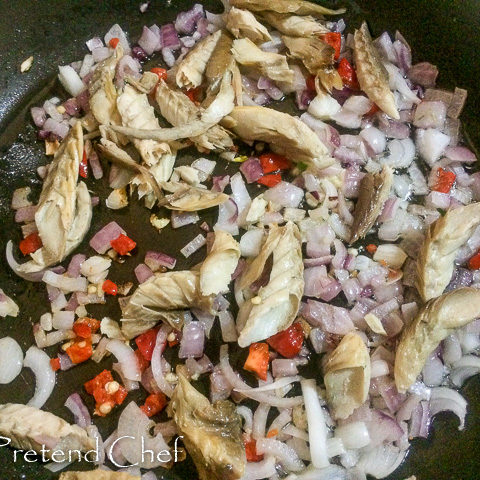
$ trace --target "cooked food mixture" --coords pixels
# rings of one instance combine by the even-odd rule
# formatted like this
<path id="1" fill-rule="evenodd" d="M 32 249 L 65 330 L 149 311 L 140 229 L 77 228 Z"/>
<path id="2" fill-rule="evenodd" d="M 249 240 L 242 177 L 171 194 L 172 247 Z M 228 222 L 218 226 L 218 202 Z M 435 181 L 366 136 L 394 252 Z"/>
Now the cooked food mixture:
<path id="1" fill-rule="evenodd" d="M 6 260 L 15 274 L 47 291 L 48 311 L 33 319 L 32 344 L 25 354 L 13 337 L 0 338 L 0 383 L 9 384 L 27 367 L 36 377 L 35 392 L 28 404 L 0 404 L 0 435 L 11 439 L 11 447 L 47 452 L 50 470 L 66 469 L 60 479 L 154 479 L 190 456 L 201 480 L 324 479 L 385 478 L 403 462 L 413 437 L 428 437 L 433 416 L 442 411 L 453 411 L 464 429 L 467 403 L 457 389 L 480 368 L 480 173 L 474 173 L 475 155 L 462 139 L 459 117 L 466 99 L 465 90 L 446 91 L 435 88 L 438 69 L 429 63 L 412 64 L 412 51 L 401 34 L 373 37 L 366 22 L 348 33 L 340 11 L 302 0 L 229 0 L 222 15 L 210 13 L 199 4 L 178 15 L 175 22 L 145 27 L 136 43 L 116 24 L 103 37 L 89 39 L 84 59 L 58 68 L 65 98 L 53 97 L 30 111 L 51 162 L 37 169 L 44 185 L 37 199 L 27 186 L 13 192 L 12 208 L 24 239 L 7 243 Z M 97 373 L 63 400 L 73 415 L 68 420 L 42 409 L 64 372 L 87 362 Z M 127 227 L 138 220 L 128 213 L 135 202 L 151 217 L 141 228 L 157 239 L 159 248 L 139 257 L 136 238 Z M 96 471 L 76 472 L 75 458 L 56 463 L 54 450 L 94 454 Z M 18 329 L 30 325 L 20 306 L 0 288 L 0 315 L 16 317 Z M 91 226 L 100 202 L 113 210 L 124 209 L 126 222 L 108 221 L 98 232 Z M 128 282 L 118 282 L 110 267 L 123 264 L 131 256 L 137 265 Z M 177 251 L 162 251 L 162 237 L 174 228 Z M 108 432 L 95 426 L 96 419 L 121 412 Z M 97 304 L 107 304 L 112 314 L 100 319 L 93 313 Z M 112 190 L 99 198 L 94 192 L 108 183 Z M 187 224 L 197 230 L 193 236 L 182 233 Z"/>

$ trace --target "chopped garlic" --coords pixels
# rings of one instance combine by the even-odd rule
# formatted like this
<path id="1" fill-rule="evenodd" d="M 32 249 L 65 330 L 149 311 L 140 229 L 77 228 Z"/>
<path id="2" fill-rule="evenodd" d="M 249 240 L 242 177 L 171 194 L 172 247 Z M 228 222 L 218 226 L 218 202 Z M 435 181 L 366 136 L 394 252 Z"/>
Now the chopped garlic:
<path id="1" fill-rule="evenodd" d="M 31 67 L 33 63 L 34 58 L 32 55 L 22 62 L 20 68 L 21 73 L 24 73 L 28 71 Z"/>
<path id="2" fill-rule="evenodd" d="M 166 218 L 161 218 L 157 217 L 154 213 L 150 217 L 150 223 L 151 223 L 153 227 L 160 231 L 166 226 L 170 223 L 170 219 Z"/>
<path id="3" fill-rule="evenodd" d="M 370 313 L 364 316 L 365 321 L 372 331 L 375 333 L 387 336 L 387 334 L 379 318 L 375 315 L 371 313 Z"/>
<path id="4" fill-rule="evenodd" d="M 393 244 L 383 244 L 379 245 L 373 257 L 373 261 L 380 262 L 384 261 L 386 265 L 394 269 L 400 269 L 407 258 L 407 254 L 399 247 Z"/>

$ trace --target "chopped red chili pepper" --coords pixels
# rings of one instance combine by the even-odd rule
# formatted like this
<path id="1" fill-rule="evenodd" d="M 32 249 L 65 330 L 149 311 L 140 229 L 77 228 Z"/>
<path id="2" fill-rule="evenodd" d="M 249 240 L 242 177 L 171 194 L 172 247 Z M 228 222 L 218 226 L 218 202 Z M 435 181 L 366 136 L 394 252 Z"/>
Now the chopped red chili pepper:
<path id="1" fill-rule="evenodd" d="M 134 352 L 137 359 L 137 363 L 139 368 L 142 373 L 149 367 L 150 363 L 150 362 L 145 359 L 141 353 L 138 349 L 134 351 Z"/>
<path id="2" fill-rule="evenodd" d="M 34 232 L 28 236 L 20 242 L 19 247 L 23 255 L 27 255 L 33 253 L 42 247 L 42 242 L 38 232 Z"/>
<path id="3" fill-rule="evenodd" d="M 116 284 L 110 280 L 109 281 L 108 279 L 104 281 L 102 285 L 102 289 L 105 293 L 109 295 L 116 296 L 117 294 L 118 288 Z"/>
<path id="4" fill-rule="evenodd" d="M 297 322 L 292 324 L 289 328 L 267 339 L 268 344 L 276 351 L 286 358 L 293 358 L 299 353 L 302 347 L 304 339 L 304 332 L 301 323 Z"/>
<path id="5" fill-rule="evenodd" d="M 197 87 L 187 90 L 185 93 L 190 99 L 192 102 L 196 103 L 200 101 L 201 97 L 202 90 L 201 87 Z"/>
<path id="6" fill-rule="evenodd" d="M 81 363 L 87 360 L 92 356 L 93 352 L 91 341 L 90 339 L 81 339 L 76 341 L 70 346 L 66 350 L 67 355 L 71 358 L 72 363 L 77 364 Z"/>
<path id="7" fill-rule="evenodd" d="M 86 317 L 79 318 L 74 324 L 73 329 L 74 333 L 79 337 L 84 338 L 90 338 L 92 334 L 96 332 L 100 327 L 100 321 L 92 318 Z"/>
<path id="8" fill-rule="evenodd" d="M 109 46 L 114 49 L 116 48 L 120 40 L 116 37 L 112 38 L 111 38 L 109 42 Z"/>
<path id="9" fill-rule="evenodd" d="M 452 172 L 442 169 L 444 168 L 439 168 L 436 173 L 437 179 L 435 185 L 432 190 L 442 193 L 449 193 L 456 180 L 456 174 Z"/>
<path id="10" fill-rule="evenodd" d="M 111 245 L 114 250 L 121 255 L 125 255 L 136 247 L 136 242 L 131 239 L 127 236 L 121 233 L 120 236 L 110 242 Z"/>
<path id="11" fill-rule="evenodd" d="M 470 258 L 469 263 L 468 261 L 468 266 L 470 270 L 479 270 L 480 268 L 480 252 L 477 253 L 477 254 Z"/>
<path id="12" fill-rule="evenodd" d="M 154 69 L 153 67 L 150 71 L 158 76 L 159 80 L 166 80 L 167 78 L 167 70 L 163 68 L 155 67 Z"/>
<path id="13" fill-rule="evenodd" d="M 114 381 L 111 371 L 105 370 L 91 380 L 85 383 L 84 387 L 87 392 L 95 397 L 96 405 L 95 414 L 101 416 L 106 416 L 114 406 L 122 404 L 128 393 L 123 386 Z"/>
<path id="14" fill-rule="evenodd" d="M 262 460 L 263 460 L 263 455 L 258 455 L 256 452 L 256 440 L 254 439 L 250 439 L 248 440 L 244 440 L 244 444 L 246 453 L 246 458 L 248 462 L 258 462 Z"/>
<path id="15" fill-rule="evenodd" d="M 82 160 L 79 165 L 79 175 L 83 178 L 87 178 L 88 176 L 88 163 L 86 153 L 84 150 Z"/>
<path id="16" fill-rule="evenodd" d="M 365 248 L 370 254 L 374 254 L 377 250 L 378 247 L 374 244 L 370 244 L 365 247 Z"/>
<path id="17" fill-rule="evenodd" d="M 114 380 L 111 371 L 105 369 L 102 372 L 92 379 L 86 382 L 84 385 L 85 390 L 90 394 L 93 395 L 93 392 L 98 388 L 103 388 L 108 382 L 112 382 Z"/>
<path id="18" fill-rule="evenodd" d="M 267 154 L 262 154 L 259 158 L 263 173 L 266 174 L 280 170 L 286 170 L 291 168 L 291 163 L 286 157 L 273 153 L 269 153 Z"/>
<path id="19" fill-rule="evenodd" d="M 155 415 L 164 409 L 168 402 L 165 395 L 161 393 L 156 393 L 149 395 L 146 399 L 144 404 L 139 408 L 149 417 Z"/>
<path id="20" fill-rule="evenodd" d="M 342 80 L 344 85 L 354 89 L 358 90 L 359 88 L 358 80 L 354 69 L 345 57 L 339 63 L 338 68 L 338 72 Z"/>
<path id="21" fill-rule="evenodd" d="M 280 173 L 275 173 L 277 174 L 273 174 L 265 175 L 258 179 L 257 182 L 258 183 L 268 187 L 273 187 L 282 181 L 282 179 Z"/>
<path id="22" fill-rule="evenodd" d="M 341 34 L 337 32 L 330 32 L 320 36 L 321 39 L 326 43 L 333 47 L 335 51 L 334 60 L 338 60 L 341 50 Z"/>
<path id="23" fill-rule="evenodd" d="M 53 371 L 57 371 L 60 370 L 61 366 L 60 361 L 61 360 L 58 357 L 50 359 L 50 364 Z"/>
<path id="24" fill-rule="evenodd" d="M 246 360 L 243 368 L 248 371 L 255 373 L 259 378 L 263 380 L 267 380 L 267 374 L 269 362 L 269 349 L 267 343 L 252 343 L 249 348 L 249 354 Z"/>
<path id="25" fill-rule="evenodd" d="M 142 355 L 145 360 L 151 361 L 153 352 L 155 346 L 157 334 L 158 332 L 158 328 L 153 328 L 148 330 L 135 338 L 135 342 L 137 346 L 139 351 Z"/>

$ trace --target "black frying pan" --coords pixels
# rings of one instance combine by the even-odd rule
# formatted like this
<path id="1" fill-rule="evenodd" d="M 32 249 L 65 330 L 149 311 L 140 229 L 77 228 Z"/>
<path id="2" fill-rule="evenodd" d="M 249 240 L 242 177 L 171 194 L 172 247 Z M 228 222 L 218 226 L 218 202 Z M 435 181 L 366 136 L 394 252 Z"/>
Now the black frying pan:
<path id="1" fill-rule="evenodd" d="M 178 11 L 187 9 L 194 2 L 153 0 L 146 14 L 141 14 L 138 8 L 140 1 L 112 0 L 16 0 L 9 2 L 5 0 L 0 3 L 0 217 L 0 251 L 3 252 L 8 238 L 18 242 L 20 236 L 9 207 L 12 190 L 27 184 L 38 190 L 40 185 L 35 173 L 37 166 L 46 163 L 42 143 L 37 143 L 28 112 L 29 107 L 52 95 L 58 87 L 55 81 L 56 65 L 82 59 L 85 52 L 84 41 L 95 35 L 102 36 L 113 23 L 120 23 L 136 39 L 144 24 L 163 23 L 172 20 Z M 463 119 L 466 131 L 474 144 L 480 145 L 480 95 L 477 87 L 480 76 L 480 3 L 475 0 L 449 1 L 346 0 L 330 2 L 335 6 L 347 6 L 350 12 L 345 16 L 350 30 L 366 18 L 374 34 L 399 29 L 412 45 L 415 61 L 428 60 L 440 67 L 439 86 L 451 89 L 456 85 L 468 89 L 469 97 Z M 420 480 L 477 480 L 480 467 L 476 443 L 480 435 L 480 381 L 476 377 L 468 382 L 462 391 L 469 403 L 465 432 L 458 432 L 456 419 L 451 415 L 437 416 L 429 440 L 415 440 L 407 460 L 391 478 L 400 480 L 414 474 Z M 112 276 L 119 280 L 131 278 L 133 269 L 147 249 L 160 249 L 175 255 L 179 246 L 198 233 L 195 226 L 181 229 L 183 237 L 179 242 L 178 233 L 167 233 L 161 236 L 151 229 L 146 233 L 142 225 L 148 224 L 148 214 L 143 207 L 132 205 L 127 211 L 113 212 L 97 206 L 92 227 L 93 232 L 112 218 L 121 223 L 133 237 L 140 241 L 138 256 L 119 269 L 112 269 Z M 10 272 L 3 261 L 0 271 L 0 286 L 17 300 L 22 310 L 17 319 L 0 320 L 0 337 L 9 335 L 17 339 L 25 351 L 32 343 L 31 325 L 47 309 L 43 287 L 21 281 Z M 87 363 L 60 375 L 57 387 L 45 407 L 71 421 L 71 416 L 63 406 L 66 397 L 103 367 Z M 56 478 L 37 463 L 13 462 L 13 451 L 0 447 L 0 476 L 1 480 Z M 27 402 L 33 392 L 33 378 L 27 369 L 12 384 L 0 387 L 0 402 Z M 191 461 L 186 461 L 175 468 L 168 478 L 184 479 L 197 477 Z M 104 435 L 112 430 L 118 419 L 118 412 L 107 419 L 99 419 L 97 424 Z M 34 65 L 28 73 L 19 74 L 20 63 L 30 55 L 34 55 Z M 91 313 L 99 316 L 109 314 L 118 318 L 118 312 L 110 304 Z M 104 198 L 107 190 L 100 182 L 88 186 Z M 220 2 L 206 1 L 205 6 L 212 11 L 220 11 Z M 191 160 L 195 151 L 186 152 L 185 161 Z M 191 265 L 201 260 L 200 256 L 189 259 Z M 179 264 L 180 268 L 188 264 L 184 261 Z"/>

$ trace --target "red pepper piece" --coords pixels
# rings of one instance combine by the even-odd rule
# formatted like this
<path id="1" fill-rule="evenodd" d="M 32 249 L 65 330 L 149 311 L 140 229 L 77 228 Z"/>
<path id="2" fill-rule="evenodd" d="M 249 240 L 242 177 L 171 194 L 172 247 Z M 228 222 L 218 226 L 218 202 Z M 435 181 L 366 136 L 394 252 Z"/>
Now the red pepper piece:
<path id="1" fill-rule="evenodd" d="M 286 157 L 273 153 L 267 153 L 269 154 L 264 154 L 259 157 L 260 163 L 264 174 L 266 174 L 280 170 L 287 170 L 291 168 L 291 163 Z"/>
<path id="2" fill-rule="evenodd" d="M 262 460 L 263 460 L 263 455 L 258 455 L 256 452 L 256 441 L 255 439 L 252 439 L 248 440 L 244 440 L 244 444 L 246 453 L 246 458 L 248 462 L 258 462 Z"/>
<path id="3" fill-rule="evenodd" d="M 92 356 L 93 352 L 91 340 L 87 339 L 83 339 L 74 342 L 70 347 L 69 346 L 66 350 L 67 355 L 71 358 L 72 363 L 77 364 L 81 363 L 87 360 Z"/>
<path id="4" fill-rule="evenodd" d="M 282 181 L 281 174 L 279 173 L 275 173 L 277 174 L 271 174 L 263 176 L 259 179 L 258 178 L 257 183 L 261 184 L 270 188 L 273 187 Z"/>
<path id="5" fill-rule="evenodd" d="M 296 322 L 287 329 L 267 339 L 268 344 L 276 351 L 286 358 L 292 358 L 299 354 L 302 347 L 304 339 L 304 332 L 300 323 Z"/>
<path id="6" fill-rule="evenodd" d="M 263 380 L 267 380 L 267 374 L 269 362 L 269 349 L 267 343 L 252 343 L 249 348 L 249 354 L 246 360 L 243 368 L 248 371 L 255 373 L 259 378 Z"/>
<path id="7" fill-rule="evenodd" d="M 479 270 L 480 268 L 480 252 L 477 253 L 477 254 L 470 258 L 469 263 L 468 261 L 468 266 L 470 270 Z"/>
<path id="8" fill-rule="evenodd" d="M 342 80 L 344 85 L 356 90 L 360 89 L 356 73 L 354 69 L 345 57 L 339 63 L 337 70 Z"/>
<path id="9" fill-rule="evenodd" d="M 166 80 L 167 78 L 167 70 L 163 68 L 157 67 L 155 67 L 150 70 L 150 71 L 158 76 L 159 80 Z"/>
<path id="10" fill-rule="evenodd" d="M 109 295 L 116 296 L 117 294 L 118 288 L 116 284 L 110 280 L 109 281 L 108 279 L 104 281 L 102 285 L 102 289 L 105 293 Z"/>
<path id="11" fill-rule="evenodd" d="M 87 178 L 88 176 L 88 163 L 86 153 L 84 150 L 82 160 L 79 165 L 79 175 L 83 178 Z"/>
<path id="12" fill-rule="evenodd" d="M 456 180 L 456 174 L 452 172 L 442 169 L 444 168 L 439 168 L 436 173 L 437 179 L 433 190 L 442 193 L 449 193 Z"/>
<path id="13" fill-rule="evenodd" d="M 341 50 L 341 34 L 337 32 L 330 32 L 320 36 L 321 39 L 326 43 L 333 47 L 335 51 L 334 60 L 338 60 Z"/>
<path id="14" fill-rule="evenodd" d="M 145 332 L 135 338 L 135 342 L 140 352 L 145 360 L 151 361 L 153 352 L 155 346 L 157 334 L 158 332 L 158 328 L 153 328 Z"/>
<path id="15" fill-rule="evenodd" d="M 111 38 L 109 42 L 109 46 L 114 49 L 116 48 L 119 42 L 119 38 L 115 37 L 113 38 Z"/>
<path id="16" fill-rule="evenodd" d="M 42 242 L 38 232 L 34 232 L 28 236 L 20 242 L 19 247 L 23 255 L 27 255 L 33 253 L 42 247 Z"/>
<path id="17" fill-rule="evenodd" d="M 57 371 L 60 370 L 61 367 L 60 360 L 57 356 L 56 358 L 52 358 L 50 361 L 50 364 L 53 371 Z"/>
<path id="18" fill-rule="evenodd" d="M 164 394 L 160 392 L 161 393 L 156 393 L 149 395 L 146 399 L 144 404 L 139 408 L 149 417 L 150 417 L 158 413 L 164 409 L 168 402 Z"/>
<path id="19" fill-rule="evenodd" d="M 120 236 L 110 242 L 111 245 L 114 250 L 121 255 L 125 255 L 136 247 L 136 242 L 131 239 L 127 236 L 121 233 Z"/>

